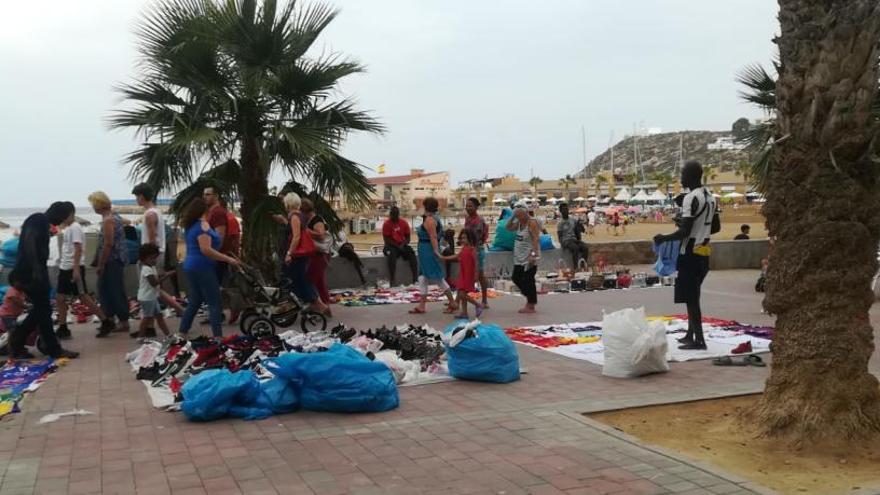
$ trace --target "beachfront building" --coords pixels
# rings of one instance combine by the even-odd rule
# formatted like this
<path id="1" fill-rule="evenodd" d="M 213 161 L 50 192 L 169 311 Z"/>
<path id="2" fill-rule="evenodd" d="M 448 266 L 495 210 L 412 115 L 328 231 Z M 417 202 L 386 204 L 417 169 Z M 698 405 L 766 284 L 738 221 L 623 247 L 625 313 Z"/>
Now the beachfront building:
<path id="1" fill-rule="evenodd" d="M 433 197 L 437 198 L 441 208 L 447 207 L 451 201 L 451 195 L 448 172 L 427 172 L 423 169 L 411 169 L 410 174 L 394 176 L 381 176 L 368 179 L 373 187 L 372 200 L 376 208 L 386 208 L 396 204 L 403 210 L 417 210 L 421 208 L 423 200 L 428 197 Z"/>

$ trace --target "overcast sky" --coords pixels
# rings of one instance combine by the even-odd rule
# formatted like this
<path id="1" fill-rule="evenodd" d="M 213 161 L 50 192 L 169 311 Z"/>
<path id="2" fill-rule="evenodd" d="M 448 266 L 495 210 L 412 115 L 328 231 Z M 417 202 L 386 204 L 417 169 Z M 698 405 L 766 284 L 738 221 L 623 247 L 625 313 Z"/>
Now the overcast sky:
<path id="1" fill-rule="evenodd" d="M 322 47 L 351 56 L 368 66 L 368 73 L 350 78 L 342 89 L 383 120 L 390 131 L 383 137 L 357 136 L 344 147 L 349 157 L 371 167 L 386 162 L 389 174 L 406 173 L 411 167 L 451 171 L 454 182 L 477 176 L 513 173 L 527 178 L 531 167 L 545 179 L 577 170 L 582 161 L 581 126 L 586 127 L 589 158 L 606 148 L 613 130 L 618 140 L 637 123 L 669 131 L 687 129 L 724 130 L 739 116 L 755 117 L 761 115 L 738 100 L 734 74 L 749 62 L 769 63 L 774 52 L 771 40 L 777 30 L 775 2 L 768 0 L 709 1 L 703 0 L 480 0 L 334 0 L 342 13 L 321 39 Z M 119 159 L 137 145 L 130 134 L 108 131 L 103 121 L 117 102 L 111 86 L 130 77 L 135 59 L 133 26 L 149 0 L 45 0 L 38 2 L 6 2 L 0 26 L 0 207 L 38 206 L 60 198 L 82 204 L 91 190 L 104 189 L 114 198 L 128 197 L 130 183 Z"/>

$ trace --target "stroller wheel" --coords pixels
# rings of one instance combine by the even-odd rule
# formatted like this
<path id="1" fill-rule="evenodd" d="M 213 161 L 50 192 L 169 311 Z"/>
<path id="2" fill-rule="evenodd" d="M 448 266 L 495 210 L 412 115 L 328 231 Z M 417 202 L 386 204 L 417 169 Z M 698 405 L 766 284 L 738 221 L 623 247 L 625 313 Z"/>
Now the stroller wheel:
<path id="1" fill-rule="evenodd" d="M 310 311 L 305 311 L 300 314 L 301 326 L 302 332 L 306 333 L 326 330 L 327 324 L 327 319 L 323 314 Z"/>
<path id="2" fill-rule="evenodd" d="M 250 335 L 251 327 L 256 319 L 260 317 L 258 313 L 252 309 L 247 309 L 242 312 L 239 318 L 239 327 L 242 334 L 246 335 Z"/>
<path id="3" fill-rule="evenodd" d="M 257 315 L 256 317 L 250 319 L 251 323 L 247 334 L 256 338 L 271 336 L 275 334 L 275 325 L 271 320 L 265 317 Z"/>

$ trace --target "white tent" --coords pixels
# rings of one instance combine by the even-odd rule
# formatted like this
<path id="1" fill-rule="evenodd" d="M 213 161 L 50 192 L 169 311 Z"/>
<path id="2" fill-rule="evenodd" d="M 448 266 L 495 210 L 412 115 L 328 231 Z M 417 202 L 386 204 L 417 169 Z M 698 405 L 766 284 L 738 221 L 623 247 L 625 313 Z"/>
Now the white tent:
<path id="1" fill-rule="evenodd" d="M 599 203 L 606 204 L 610 202 L 612 200 L 608 197 L 605 197 L 600 200 L 599 199 Z"/>
<path id="2" fill-rule="evenodd" d="M 762 197 L 762 194 L 755 191 L 751 191 L 746 194 L 747 197 L 754 198 L 758 198 Z"/>
<path id="3" fill-rule="evenodd" d="M 629 201 L 632 197 L 627 188 L 622 188 L 617 194 L 614 198 L 615 201 Z"/>
<path id="4" fill-rule="evenodd" d="M 648 198 L 652 201 L 665 201 L 668 199 L 666 194 L 658 189 L 653 192 Z"/>
<path id="5" fill-rule="evenodd" d="M 493 201 L 493 203 L 497 204 L 501 204 L 506 203 L 509 201 L 499 197 L 496 197 Z"/>
<path id="6" fill-rule="evenodd" d="M 588 201 L 595 202 L 599 201 L 599 198 L 595 196 L 592 196 L 586 199 Z"/>
<path id="7" fill-rule="evenodd" d="M 630 201 L 637 202 L 645 202 L 651 199 L 647 193 L 644 190 L 640 189 L 637 193 Z"/>
<path id="8" fill-rule="evenodd" d="M 740 193 L 734 191 L 729 193 L 724 196 L 726 198 L 734 198 L 732 199 L 742 198 L 744 195 Z"/>
<path id="9" fill-rule="evenodd" d="M 560 201 L 561 201 L 560 199 L 553 197 L 552 197 L 548 199 L 547 202 L 555 204 Z"/>
<path id="10" fill-rule="evenodd" d="M 575 197 L 573 201 L 578 202 L 582 202 L 587 200 L 587 199 L 581 196 Z"/>

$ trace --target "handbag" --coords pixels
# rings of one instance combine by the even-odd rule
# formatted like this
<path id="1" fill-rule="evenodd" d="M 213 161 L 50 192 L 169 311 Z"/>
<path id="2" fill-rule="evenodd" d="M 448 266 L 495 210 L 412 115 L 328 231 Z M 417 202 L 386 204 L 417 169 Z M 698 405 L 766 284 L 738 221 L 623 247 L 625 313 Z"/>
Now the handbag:
<path id="1" fill-rule="evenodd" d="M 296 249 L 290 255 L 295 258 L 311 256 L 317 252 L 317 248 L 314 240 L 306 228 L 302 228 L 301 231 L 300 241 Z"/>
<path id="2" fill-rule="evenodd" d="M 603 288 L 603 286 L 605 279 L 604 275 L 600 274 L 593 274 L 587 279 L 586 288 L 589 290 L 595 290 Z"/>

